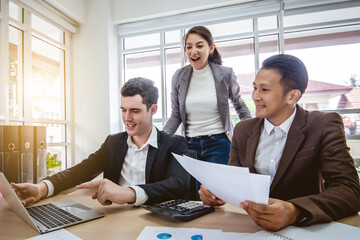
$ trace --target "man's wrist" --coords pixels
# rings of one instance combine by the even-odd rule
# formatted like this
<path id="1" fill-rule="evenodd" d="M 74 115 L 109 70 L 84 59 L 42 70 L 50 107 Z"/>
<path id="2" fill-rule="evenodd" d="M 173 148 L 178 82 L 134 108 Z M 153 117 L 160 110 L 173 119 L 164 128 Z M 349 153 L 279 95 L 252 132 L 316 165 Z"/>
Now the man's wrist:
<path id="1" fill-rule="evenodd" d="M 37 184 L 40 186 L 40 198 L 45 198 L 48 194 L 48 187 L 46 183 L 45 182 L 41 182 Z"/>
<path id="2" fill-rule="evenodd" d="M 301 214 L 300 215 L 300 210 L 295 204 L 291 203 L 290 202 L 292 209 L 293 207 L 292 212 L 292 216 L 291 223 L 289 224 L 293 224 L 297 222 L 299 217 Z"/>
<path id="3" fill-rule="evenodd" d="M 128 203 L 131 204 L 136 202 L 136 192 L 132 187 L 128 187 L 129 190 L 130 188 L 129 195 L 129 199 Z"/>

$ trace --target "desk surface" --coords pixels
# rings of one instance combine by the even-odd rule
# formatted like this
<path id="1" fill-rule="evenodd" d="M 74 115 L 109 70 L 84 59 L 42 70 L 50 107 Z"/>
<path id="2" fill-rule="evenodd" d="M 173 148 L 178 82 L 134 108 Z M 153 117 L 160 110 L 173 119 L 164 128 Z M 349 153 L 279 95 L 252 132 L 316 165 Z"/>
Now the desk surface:
<path id="1" fill-rule="evenodd" d="M 141 232 L 145 226 L 172 227 L 197 228 L 216 229 L 221 229 L 225 232 L 255 232 L 261 230 L 242 209 L 236 208 L 228 204 L 224 206 L 216 208 L 214 212 L 189 222 L 182 222 L 157 215 L 141 208 L 130 205 L 121 205 L 102 206 L 96 200 L 92 200 L 90 196 L 86 196 L 75 192 L 76 193 L 62 194 L 43 200 L 38 203 L 44 203 L 64 200 L 69 199 L 76 201 L 101 212 L 105 213 L 105 217 L 65 228 L 80 238 L 88 240 L 95 239 L 114 239 L 114 236 L 119 236 L 119 239 L 135 240 Z M 5 200 L 1 198 L 0 203 L 0 239 L 12 240 L 15 239 L 25 239 L 39 235 L 38 233 L 28 225 L 13 212 L 11 210 Z M 340 222 L 355 226 L 360 227 L 360 214 L 346 218 L 339 221 Z"/>

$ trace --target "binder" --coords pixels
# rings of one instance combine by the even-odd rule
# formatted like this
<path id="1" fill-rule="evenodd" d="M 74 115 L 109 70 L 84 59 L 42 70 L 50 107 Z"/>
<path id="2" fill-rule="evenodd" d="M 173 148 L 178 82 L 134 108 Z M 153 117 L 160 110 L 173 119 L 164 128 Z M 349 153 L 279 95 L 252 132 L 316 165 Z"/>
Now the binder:
<path id="1" fill-rule="evenodd" d="M 34 135 L 33 126 L 19 126 L 20 152 L 20 174 L 21 182 L 24 183 L 33 183 L 34 181 L 33 166 L 34 168 L 34 153 L 33 155 L 34 149 Z"/>
<path id="2" fill-rule="evenodd" d="M 46 127 L 44 126 L 35 126 L 34 129 L 34 141 L 35 145 L 34 150 L 34 183 L 38 182 L 47 176 L 46 155 L 47 150 L 46 147 Z"/>
<path id="3" fill-rule="evenodd" d="M 3 152 L 4 150 L 3 159 L 3 172 L 9 181 L 10 182 L 14 182 L 16 183 L 20 182 L 20 170 L 19 147 L 19 139 L 18 126 L 3 126 Z"/>
<path id="4" fill-rule="evenodd" d="M 3 141 L 4 137 L 3 132 L 3 127 L 4 126 L 0 125 L 0 172 L 3 172 Z"/>

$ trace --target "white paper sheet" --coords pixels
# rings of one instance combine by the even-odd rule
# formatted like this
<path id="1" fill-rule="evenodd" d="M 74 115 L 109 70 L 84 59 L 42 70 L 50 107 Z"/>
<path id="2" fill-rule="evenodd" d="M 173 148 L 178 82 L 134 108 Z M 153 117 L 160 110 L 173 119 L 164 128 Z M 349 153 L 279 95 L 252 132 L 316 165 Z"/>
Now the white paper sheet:
<path id="1" fill-rule="evenodd" d="M 249 236 L 252 233 L 242 233 L 226 232 L 222 232 L 221 238 L 217 238 L 223 240 L 240 240 L 245 237 Z"/>
<path id="2" fill-rule="evenodd" d="M 193 240 L 218 240 L 220 239 L 215 237 L 222 233 L 222 230 L 216 229 L 210 229 L 188 228 L 183 228 L 161 227 L 156 227 L 146 226 L 136 240 L 152 240 L 161 239 L 180 240 L 184 239 Z"/>
<path id="3" fill-rule="evenodd" d="M 173 153 L 174 156 L 187 172 L 200 182 L 220 199 L 237 207 L 239 207 L 240 203 L 246 200 L 252 201 L 256 203 L 264 204 L 268 203 L 270 183 L 270 176 L 266 175 L 255 174 L 249 173 L 248 167 L 247 168 L 211 163 L 194 159 L 187 156 L 181 156 Z"/>
<path id="4" fill-rule="evenodd" d="M 259 240 L 257 239 L 266 240 L 277 240 L 281 239 L 292 240 L 334 240 L 345 239 L 343 240 L 352 239 L 350 240 L 360 239 L 360 228 L 336 222 L 329 222 L 331 223 L 317 224 L 311 226 L 301 227 L 289 226 L 279 231 L 275 232 L 271 232 L 263 230 L 249 235 L 240 239 L 245 240 Z"/>
<path id="5" fill-rule="evenodd" d="M 62 230 L 59 230 L 51 232 L 34 237 L 27 239 L 30 240 L 82 240 L 76 236 L 68 231 L 64 229 L 60 229 Z"/>

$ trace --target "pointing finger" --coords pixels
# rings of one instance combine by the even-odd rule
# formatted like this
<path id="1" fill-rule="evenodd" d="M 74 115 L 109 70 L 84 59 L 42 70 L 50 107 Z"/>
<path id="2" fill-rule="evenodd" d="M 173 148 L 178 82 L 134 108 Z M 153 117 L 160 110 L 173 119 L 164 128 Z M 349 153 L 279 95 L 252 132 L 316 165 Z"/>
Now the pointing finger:
<path id="1" fill-rule="evenodd" d="M 98 187 L 100 183 L 100 181 L 98 180 L 94 181 L 88 182 L 87 183 L 83 183 L 81 184 L 76 186 L 76 188 L 81 189 L 95 188 L 99 188 Z"/>

